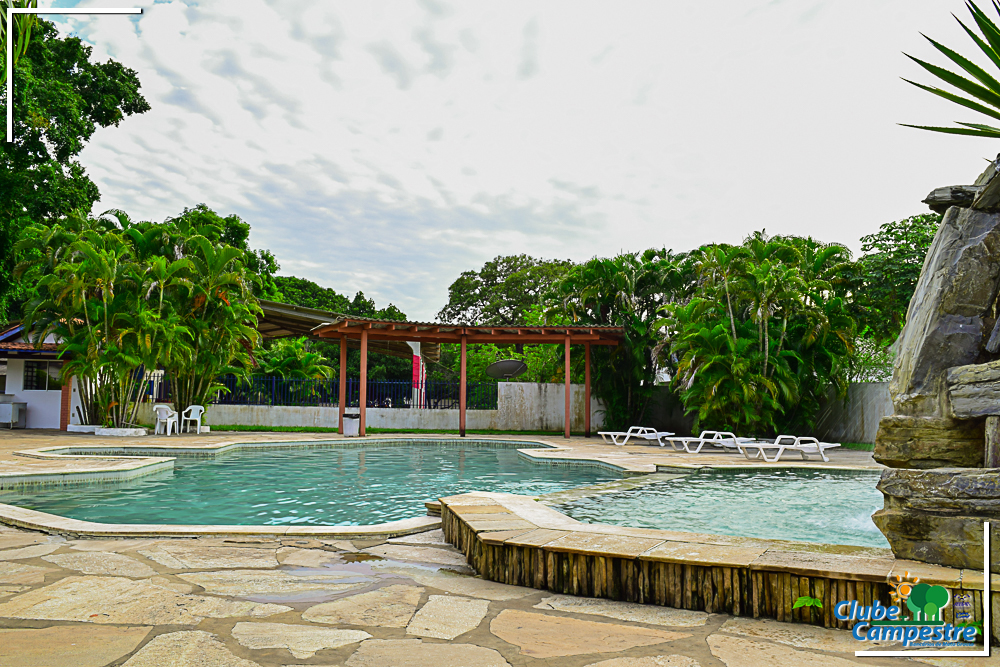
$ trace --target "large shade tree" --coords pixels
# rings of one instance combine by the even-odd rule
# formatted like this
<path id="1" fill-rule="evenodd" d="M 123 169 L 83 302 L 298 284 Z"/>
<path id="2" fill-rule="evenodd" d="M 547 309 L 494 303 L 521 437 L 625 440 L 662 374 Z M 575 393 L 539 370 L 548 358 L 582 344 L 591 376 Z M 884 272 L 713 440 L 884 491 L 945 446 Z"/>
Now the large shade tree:
<path id="1" fill-rule="evenodd" d="M 17 61 L 13 73 L 13 141 L 8 141 L 5 131 L 0 147 L 0 320 L 18 319 L 20 302 L 29 297 L 30 284 L 16 282 L 12 274 L 17 260 L 15 249 L 22 232 L 29 224 L 56 222 L 74 211 L 89 212 L 100 194 L 77 157 L 98 127 L 117 126 L 126 116 L 147 112 L 150 107 L 141 92 L 137 73 L 112 59 L 100 64 L 91 60 L 91 48 L 76 37 L 60 37 L 53 23 L 38 18 L 29 34 L 31 40 L 19 39 L 22 55 Z M 6 114 L 6 85 L 0 87 L 0 117 Z"/>

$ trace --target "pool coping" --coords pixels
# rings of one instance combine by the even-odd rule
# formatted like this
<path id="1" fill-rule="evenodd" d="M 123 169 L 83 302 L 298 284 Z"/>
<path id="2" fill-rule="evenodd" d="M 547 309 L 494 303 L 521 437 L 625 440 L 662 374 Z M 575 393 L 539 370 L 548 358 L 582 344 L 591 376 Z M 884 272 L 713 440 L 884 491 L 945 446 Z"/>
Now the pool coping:
<path id="1" fill-rule="evenodd" d="M 265 449 L 354 447 L 377 445 L 401 445 L 420 440 L 462 444 L 501 445 L 518 451 L 519 455 L 538 464 L 577 464 L 611 469 L 628 478 L 629 473 L 643 475 L 648 474 L 600 460 L 583 457 L 553 460 L 530 455 L 534 451 L 570 449 L 539 440 L 501 440 L 485 438 L 419 437 L 269 441 L 234 441 L 187 445 L 102 444 L 86 445 L 59 445 L 13 452 L 17 457 L 66 462 L 86 460 L 116 462 L 115 466 L 82 470 L 52 470 L 0 473 L 0 491 L 27 486 L 38 487 L 94 482 L 117 482 L 135 479 L 171 469 L 177 456 L 210 457 L 241 450 Z M 440 517 L 419 516 L 387 523 L 352 526 L 283 525 L 279 526 L 237 525 L 113 524 L 79 520 L 0 503 L 0 524 L 77 537 L 187 537 L 237 535 L 301 537 L 340 539 L 386 539 L 440 528 Z M 517 445 L 532 445 L 533 449 L 522 449 Z"/>
<path id="2" fill-rule="evenodd" d="M 351 526 L 283 525 L 185 525 L 157 524 L 111 524 L 83 521 L 0 503 L 0 523 L 22 528 L 73 537 L 114 537 L 127 538 L 150 537 L 262 536 L 285 537 L 304 537 L 334 539 L 388 539 L 436 529 L 442 525 L 439 517 L 421 516 L 378 524 Z"/>
<path id="3" fill-rule="evenodd" d="M 553 458 L 537 455 L 539 451 L 571 451 L 573 449 L 544 441 L 528 439 L 502 440 L 497 439 L 417 436 L 352 439 L 329 439 L 274 441 L 258 441 L 236 440 L 223 442 L 186 445 L 148 445 L 130 444 L 58 445 L 12 452 L 17 457 L 66 463 L 77 461 L 104 461 L 116 463 L 105 468 L 72 469 L 0 472 L 0 491 L 25 486 L 102 481 L 124 481 L 156 473 L 171 467 L 176 457 L 215 456 L 241 450 L 263 449 L 351 447 L 406 444 L 420 440 L 452 444 L 500 445 L 518 450 L 520 456 L 538 464 L 563 465 L 583 465 L 609 469 L 626 477 L 656 473 L 654 464 L 625 465 L 590 456 L 577 456 Z M 518 448 L 526 444 L 531 448 Z"/>
<path id="4" fill-rule="evenodd" d="M 740 464 L 731 466 L 714 463 L 667 466 L 618 460 L 622 456 L 615 453 L 613 462 L 601 455 L 559 455 L 575 448 L 535 438 L 503 439 L 401 434 L 397 436 L 352 439 L 334 438 L 258 441 L 241 438 L 214 443 L 140 444 L 125 443 L 56 445 L 12 452 L 15 456 L 66 463 L 77 461 L 108 461 L 109 467 L 99 468 L 0 472 L 0 491 L 29 486 L 39 487 L 104 481 L 115 482 L 131 480 L 170 469 L 177 457 L 198 456 L 208 457 L 246 449 L 293 448 L 325 448 L 407 444 L 416 441 L 434 441 L 438 443 L 496 445 L 516 449 L 520 456 L 537 464 L 594 466 L 617 472 L 625 479 L 672 472 L 678 468 L 686 473 L 715 469 L 770 469 L 774 468 L 859 470 L 858 468 L 822 465 Z M 0 503 L 0 523 L 55 533 L 85 537 L 106 537 L 238 535 L 305 536 L 340 538 L 393 537 L 435 529 L 442 525 L 437 517 L 416 517 L 388 523 L 359 526 L 248 526 L 145 524 L 109 524 L 77 520 Z"/>

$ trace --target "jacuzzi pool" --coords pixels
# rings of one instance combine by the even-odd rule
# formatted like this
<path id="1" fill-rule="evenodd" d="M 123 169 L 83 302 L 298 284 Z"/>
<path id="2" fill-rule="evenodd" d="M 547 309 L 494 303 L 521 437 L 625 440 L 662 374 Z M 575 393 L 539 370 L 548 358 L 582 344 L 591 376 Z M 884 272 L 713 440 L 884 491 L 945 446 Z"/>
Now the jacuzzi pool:
<path id="1" fill-rule="evenodd" d="M 213 458 L 177 457 L 174 470 L 116 484 L 87 484 L 32 490 L 28 492 L 0 492 L 0 502 L 76 519 L 108 523 L 251 525 L 311 524 L 316 525 L 363 525 L 387 522 L 426 514 L 425 501 L 471 491 L 494 491 L 530 495 L 538 495 L 621 478 L 615 471 L 592 465 L 535 463 L 518 454 L 515 448 L 526 448 L 526 444 L 417 442 L 393 443 L 315 447 L 251 449 L 223 454 Z"/>
<path id="2" fill-rule="evenodd" d="M 580 521 L 689 532 L 850 545 L 888 547 L 887 541 L 871 520 L 871 515 L 883 506 L 883 496 L 876 488 L 880 472 L 803 469 L 761 469 L 751 470 L 704 471 L 667 482 L 645 485 L 632 490 L 589 497 L 554 506 L 560 511 Z"/>

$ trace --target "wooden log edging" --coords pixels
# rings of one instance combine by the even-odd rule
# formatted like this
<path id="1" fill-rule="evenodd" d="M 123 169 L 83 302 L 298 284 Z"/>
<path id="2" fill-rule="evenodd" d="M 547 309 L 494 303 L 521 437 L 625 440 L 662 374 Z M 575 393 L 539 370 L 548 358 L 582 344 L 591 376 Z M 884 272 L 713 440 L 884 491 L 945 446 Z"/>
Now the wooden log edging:
<path id="1" fill-rule="evenodd" d="M 975 621 L 983 621 L 983 573 L 893 559 L 889 550 L 692 534 L 580 523 L 530 499 L 509 494 L 475 493 L 441 499 L 441 520 L 445 539 L 463 552 L 470 566 L 485 579 L 558 593 L 658 605 L 683 609 L 850 629 L 854 623 L 836 619 L 832 610 L 842 600 L 857 600 L 859 605 L 892 605 L 890 576 L 908 572 L 926 582 L 946 586 L 955 595 L 969 596 Z M 823 607 L 792 607 L 801 595 L 821 599 Z M 1000 608 L 999 576 L 993 575 L 993 609 Z M 945 610 L 945 621 L 954 622 L 954 605 Z M 993 643 L 997 645 L 1000 634 L 994 617 Z"/>

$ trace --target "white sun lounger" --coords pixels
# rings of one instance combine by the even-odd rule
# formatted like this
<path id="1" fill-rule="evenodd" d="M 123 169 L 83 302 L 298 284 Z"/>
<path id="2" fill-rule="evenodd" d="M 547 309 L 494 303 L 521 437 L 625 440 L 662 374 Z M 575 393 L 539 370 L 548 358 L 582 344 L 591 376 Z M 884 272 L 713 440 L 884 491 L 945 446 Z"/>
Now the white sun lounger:
<path id="1" fill-rule="evenodd" d="M 748 460 L 761 459 L 767 462 L 777 462 L 785 451 L 793 451 L 799 453 L 803 460 L 809 460 L 807 455 L 818 454 L 825 463 L 830 461 L 823 450 L 841 446 L 840 443 L 824 443 L 813 437 L 802 437 L 787 435 L 779 435 L 773 443 L 761 441 L 751 441 L 737 442 L 736 446 Z M 768 459 L 767 451 L 774 452 L 773 457 Z M 754 452 L 752 457 L 750 451 Z"/>
<path id="2" fill-rule="evenodd" d="M 665 438 L 670 445 L 677 451 L 684 451 L 688 453 L 700 453 L 706 445 L 728 449 L 736 448 L 737 444 L 741 442 L 749 442 L 753 439 L 745 438 L 739 438 L 734 434 L 730 432 L 708 431 L 702 431 L 699 437 Z"/>
<path id="3" fill-rule="evenodd" d="M 621 446 L 625 445 L 631 439 L 643 439 L 649 441 L 656 441 L 661 446 L 665 446 L 663 439 L 673 435 L 671 432 L 659 432 L 655 429 L 650 427 L 632 427 L 626 432 L 598 432 L 605 442 Z"/>

